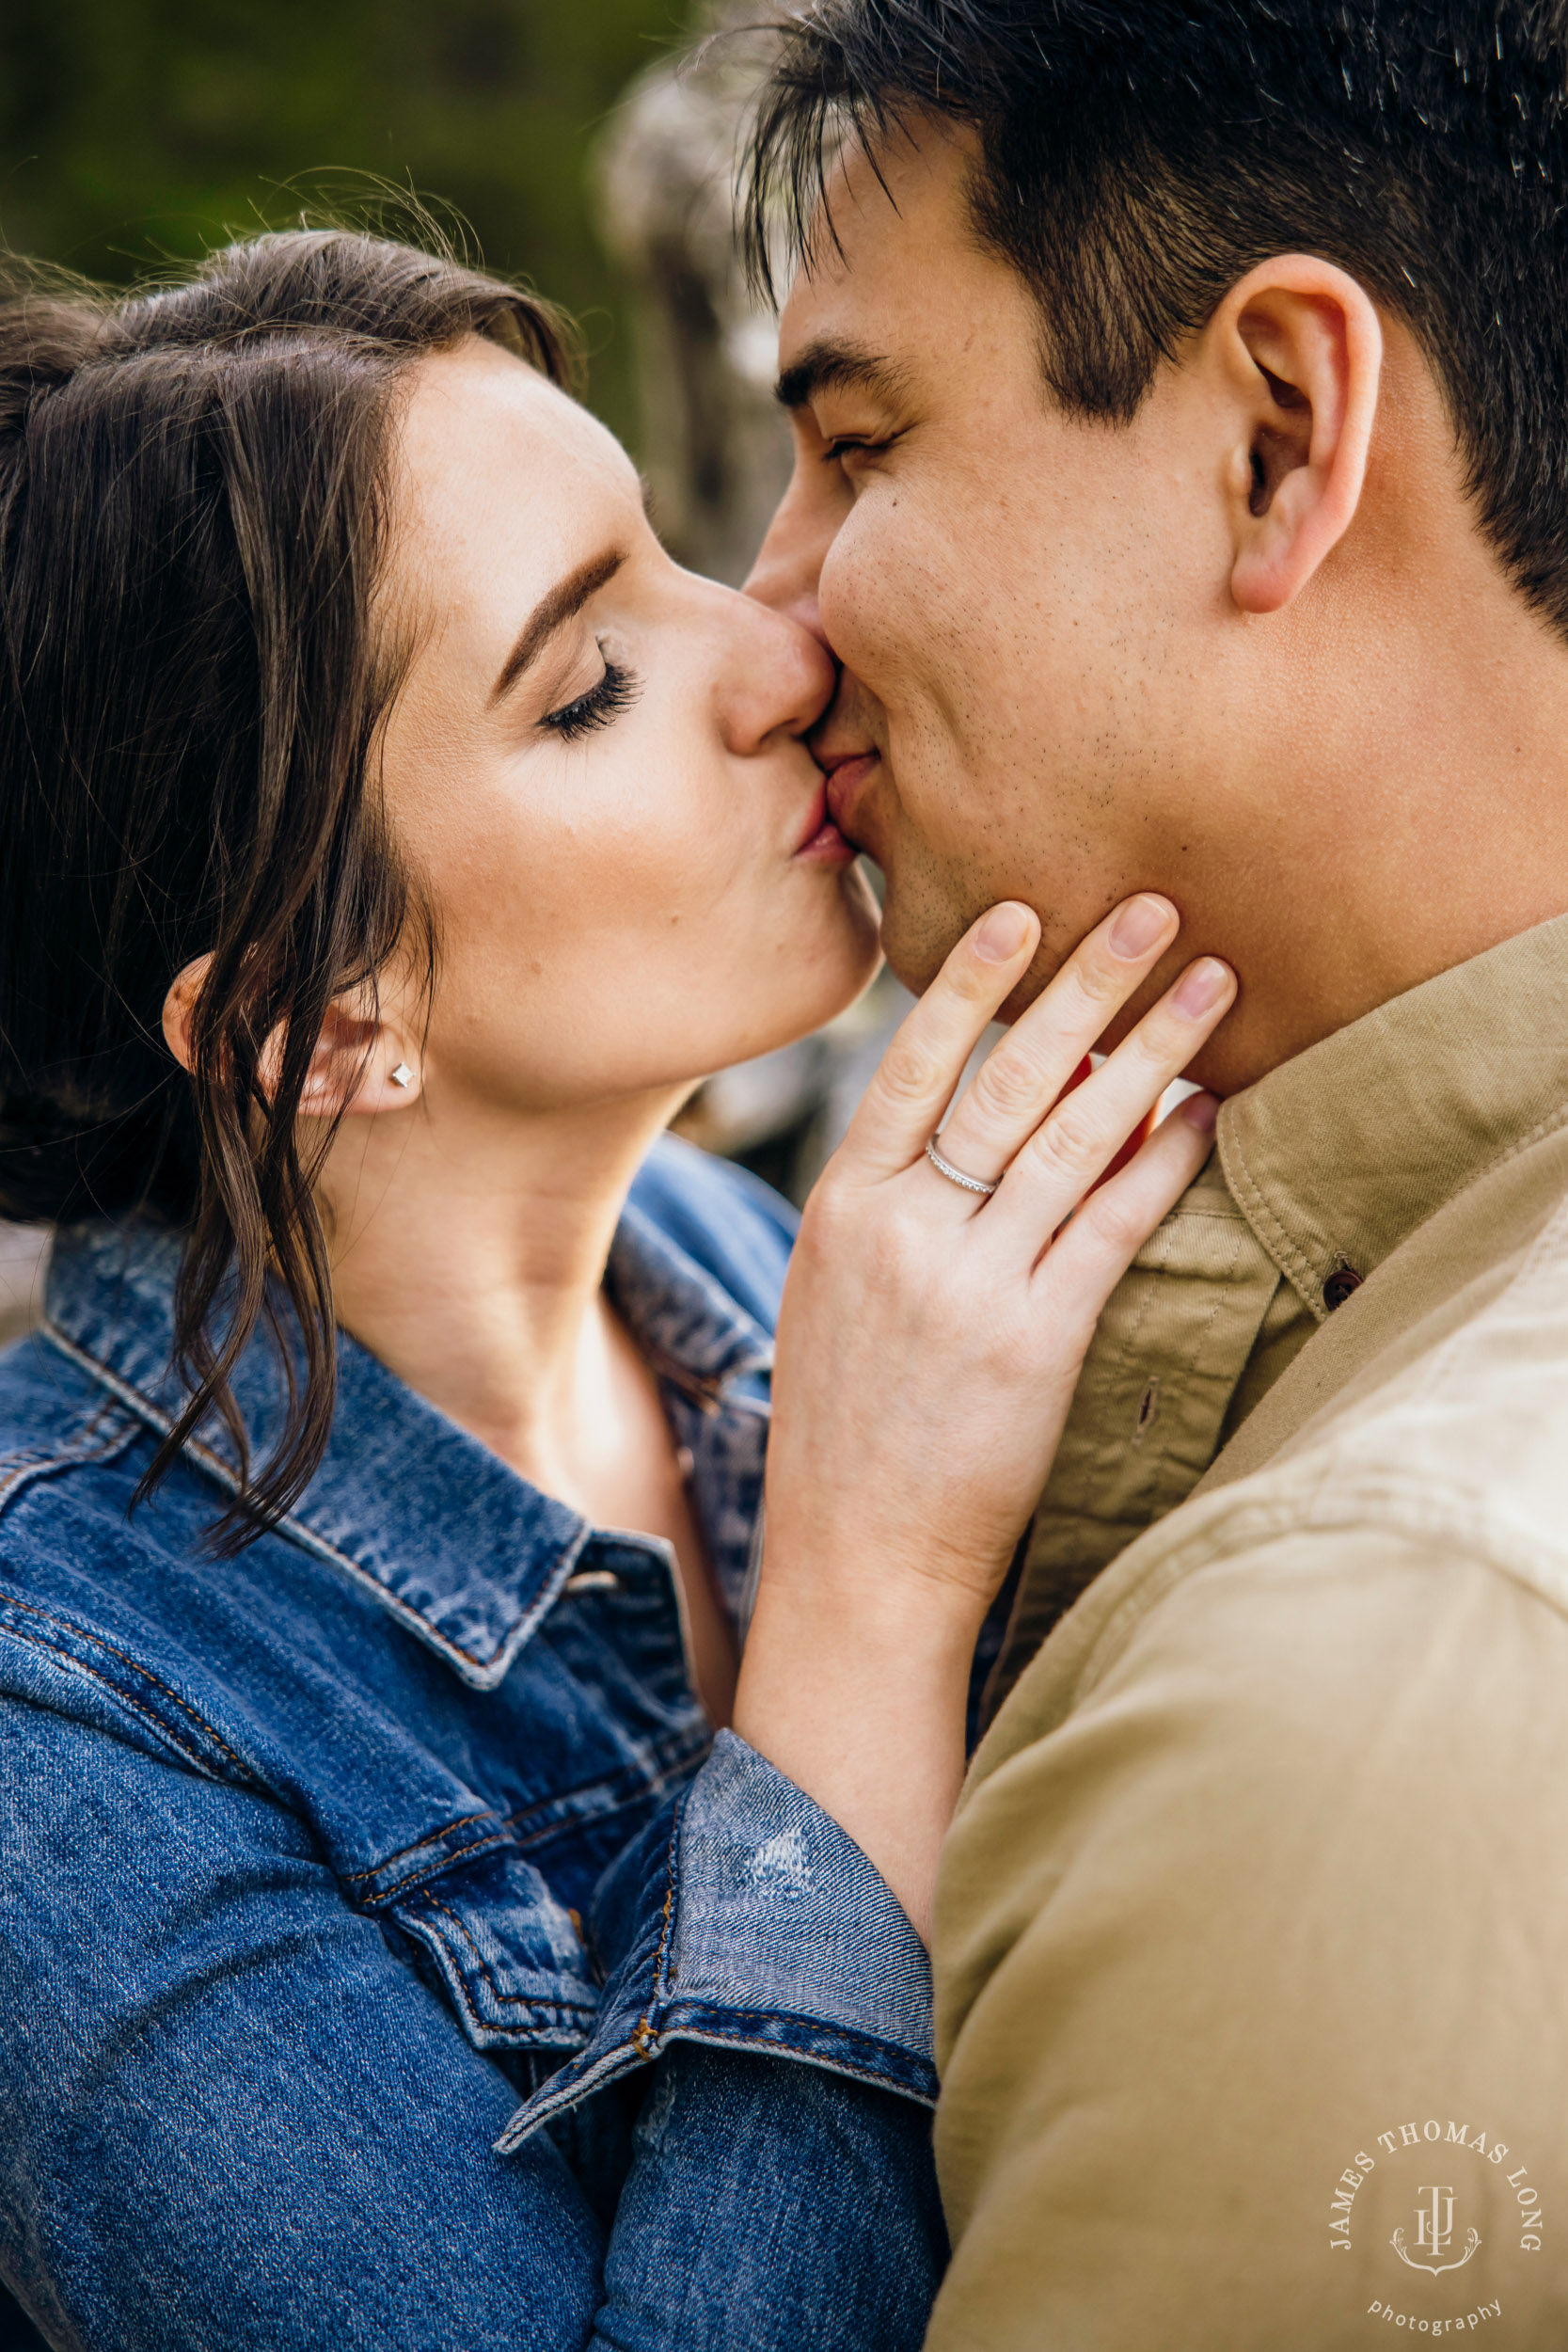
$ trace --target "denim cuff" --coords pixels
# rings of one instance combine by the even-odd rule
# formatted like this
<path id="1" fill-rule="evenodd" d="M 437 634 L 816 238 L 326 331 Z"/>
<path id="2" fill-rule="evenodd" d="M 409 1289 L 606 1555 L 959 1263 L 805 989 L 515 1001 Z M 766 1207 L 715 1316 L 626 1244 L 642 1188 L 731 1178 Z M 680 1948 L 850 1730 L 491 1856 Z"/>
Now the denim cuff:
<path id="1" fill-rule="evenodd" d="M 496 2147 L 503 2153 L 615 2078 L 657 2058 L 671 2042 L 690 2041 L 814 2064 L 934 2106 L 937 2085 L 931 2052 L 931 1994 L 928 1958 L 904 1911 L 858 1845 L 814 1801 L 736 1736 L 722 1731 L 692 1784 L 606 1874 L 592 1908 L 594 1941 L 608 1972 L 591 2041 L 519 2107 Z"/>

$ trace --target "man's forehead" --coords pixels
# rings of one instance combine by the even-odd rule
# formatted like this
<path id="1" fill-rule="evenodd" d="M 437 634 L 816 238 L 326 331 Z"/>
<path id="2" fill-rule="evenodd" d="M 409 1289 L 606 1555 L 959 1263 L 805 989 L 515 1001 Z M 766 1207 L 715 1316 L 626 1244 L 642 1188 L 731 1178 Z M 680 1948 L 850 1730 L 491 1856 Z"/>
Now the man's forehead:
<path id="1" fill-rule="evenodd" d="M 910 273 L 882 241 L 846 240 L 844 252 L 816 252 L 800 268 L 780 316 L 778 398 L 788 406 L 798 406 L 816 392 L 831 390 L 892 393 L 919 337 L 920 303 L 911 298 Z"/>
<path id="2" fill-rule="evenodd" d="M 779 362 L 781 378 L 810 361 L 815 363 L 835 354 L 843 362 L 840 381 L 848 386 L 848 370 L 868 365 L 881 356 L 888 312 L 897 308 L 871 255 L 858 270 L 849 255 L 830 251 L 814 253 L 798 270 L 780 314 Z"/>
<path id="3" fill-rule="evenodd" d="M 857 148 L 847 150 L 831 173 L 780 318 L 780 397 L 809 388 L 879 391 L 895 389 L 886 373 L 903 364 L 902 355 L 922 343 L 937 278 L 966 278 L 981 259 L 973 230 L 969 200 L 970 139 L 943 126 L 927 136 L 896 138 L 871 155 Z"/>

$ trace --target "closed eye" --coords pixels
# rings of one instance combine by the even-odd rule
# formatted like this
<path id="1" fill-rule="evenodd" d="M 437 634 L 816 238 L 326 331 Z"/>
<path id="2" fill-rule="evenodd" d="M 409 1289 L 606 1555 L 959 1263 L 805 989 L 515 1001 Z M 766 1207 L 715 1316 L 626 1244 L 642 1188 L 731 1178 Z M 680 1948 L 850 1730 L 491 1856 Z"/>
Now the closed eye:
<path id="1" fill-rule="evenodd" d="M 641 693 L 641 681 L 627 669 L 607 658 L 601 677 L 588 691 L 542 718 L 538 723 L 567 742 L 578 740 L 588 733 L 607 725 L 635 703 Z"/>
<path id="2" fill-rule="evenodd" d="M 869 435 L 847 435 L 835 437 L 827 442 L 822 453 L 823 462 L 841 462 L 852 456 L 875 457 L 884 454 L 902 439 L 904 433 L 900 430 L 879 437 Z"/>

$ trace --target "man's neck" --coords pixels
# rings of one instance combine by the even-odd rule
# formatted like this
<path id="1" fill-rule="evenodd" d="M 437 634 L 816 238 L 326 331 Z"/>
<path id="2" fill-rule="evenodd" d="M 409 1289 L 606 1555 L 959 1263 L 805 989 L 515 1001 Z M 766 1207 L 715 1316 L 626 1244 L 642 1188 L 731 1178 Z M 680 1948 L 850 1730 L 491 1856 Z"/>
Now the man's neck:
<path id="1" fill-rule="evenodd" d="M 1242 793 L 1245 818 L 1222 817 L 1204 870 L 1191 858 L 1171 860 L 1187 873 L 1171 890 L 1184 915 L 1181 952 L 1215 951 L 1234 962 L 1242 982 L 1238 1006 L 1195 1067 L 1193 1075 L 1227 1095 L 1394 997 L 1568 910 L 1568 646 L 1510 590 L 1503 596 L 1493 593 L 1411 612 L 1406 644 L 1385 627 L 1372 657 L 1303 665 L 1303 676 L 1335 676 L 1334 696 L 1307 695 Z"/>

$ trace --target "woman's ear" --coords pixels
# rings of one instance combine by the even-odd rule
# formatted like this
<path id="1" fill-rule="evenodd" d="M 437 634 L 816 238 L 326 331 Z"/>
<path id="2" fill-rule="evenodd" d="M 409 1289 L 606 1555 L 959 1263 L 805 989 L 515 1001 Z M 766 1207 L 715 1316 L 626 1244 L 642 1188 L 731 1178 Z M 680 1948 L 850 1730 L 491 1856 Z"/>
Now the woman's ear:
<path id="1" fill-rule="evenodd" d="M 396 1023 L 385 1016 L 368 987 L 333 999 L 312 1052 L 299 1104 L 300 1116 L 330 1119 L 403 1108 L 417 1099 L 421 1088 L 420 1057 Z M 194 1062 L 192 1032 L 196 1006 L 212 962 L 205 955 L 184 966 L 168 988 L 161 1024 L 169 1051 L 188 1073 Z M 275 1033 L 263 1051 L 260 1072 L 262 1088 L 270 1093 L 276 1085 L 281 1059 L 282 1034 Z"/>
<path id="2" fill-rule="evenodd" d="M 166 993 L 162 1013 L 163 1035 L 173 1057 L 189 1074 L 193 1067 L 194 1056 L 192 1030 L 196 1005 L 212 962 L 210 954 L 194 960 L 177 974 Z"/>
<path id="3" fill-rule="evenodd" d="M 1266 613 L 1283 610 L 1299 594 L 1349 528 L 1361 498 L 1378 396 L 1383 338 L 1375 307 L 1354 278 L 1325 261 L 1300 255 L 1270 259 L 1234 286 L 1206 330 L 1212 359 L 1224 380 L 1231 435 L 1227 484 L 1235 552 L 1231 579 L 1233 601 L 1244 612 Z"/>

